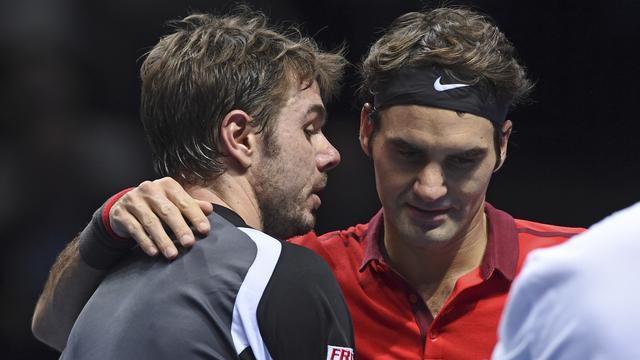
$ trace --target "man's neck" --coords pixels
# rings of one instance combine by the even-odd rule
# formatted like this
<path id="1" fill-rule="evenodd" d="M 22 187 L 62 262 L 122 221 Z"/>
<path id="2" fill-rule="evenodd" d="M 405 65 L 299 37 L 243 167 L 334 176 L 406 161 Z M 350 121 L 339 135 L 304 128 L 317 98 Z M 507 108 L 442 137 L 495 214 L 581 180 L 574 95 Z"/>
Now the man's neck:
<path id="1" fill-rule="evenodd" d="M 459 237 L 451 240 L 445 244 L 428 245 L 419 247 L 408 245 L 409 242 L 400 240 L 388 229 L 385 218 L 385 237 L 383 243 L 388 260 L 393 269 L 407 281 L 421 296 L 435 315 L 448 297 L 457 279 L 479 266 L 482 261 L 488 240 L 486 220 L 483 207 L 481 207 L 472 220 L 468 229 Z"/>
<path id="2" fill-rule="evenodd" d="M 206 201 L 226 207 L 234 211 L 250 226 L 255 229 L 262 230 L 262 224 L 259 207 L 252 189 L 247 182 L 225 173 L 216 178 L 210 185 L 184 185 L 185 190 L 196 200 Z"/>

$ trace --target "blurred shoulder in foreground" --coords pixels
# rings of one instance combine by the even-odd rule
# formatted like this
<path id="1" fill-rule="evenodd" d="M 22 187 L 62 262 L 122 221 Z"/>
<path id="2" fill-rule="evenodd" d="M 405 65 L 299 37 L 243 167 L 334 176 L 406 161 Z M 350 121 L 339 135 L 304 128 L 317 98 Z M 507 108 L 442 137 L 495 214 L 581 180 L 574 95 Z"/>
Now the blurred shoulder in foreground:
<path id="1" fill-rule="evenodd" d="M 640 282 L 635 278 L 640 270 L 640 202 L 630 207 L 617 212 L 594 225 L 586 232 L 561 245 L 531 253 L 520 276 L 516 281 L 501 323 L 499 332 L 500 340 L 492 359 L 623 359 L 640 358 L 640 348 L 637 343 L 640 326 Z"/>

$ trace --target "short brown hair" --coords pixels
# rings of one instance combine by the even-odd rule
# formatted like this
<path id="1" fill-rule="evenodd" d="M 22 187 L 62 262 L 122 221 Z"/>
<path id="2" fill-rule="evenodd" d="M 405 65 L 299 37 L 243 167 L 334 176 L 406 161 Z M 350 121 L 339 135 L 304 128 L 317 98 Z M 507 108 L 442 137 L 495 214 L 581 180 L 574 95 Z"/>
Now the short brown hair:
<path id="1" fill-rule="evenodd" d="M 513 107 L 526 98 L 534 85 L 527 77 L 525 67 L 517 60 L 515 48 L 488 16 L 462 7 L 444 7 L 420 12 L 411 12 L 398 17 L 385 32 L 372 46 L 363 61 L 360 69 L 362 80 L 359 92 L 363 101 L 368 101 L 381 90 L 398 69 L 407 66 L 432 64 L 440 66 L 452 78 L 468 84 L 478 84 L 488 87 L 499 101 Z M 496 170 L 501 163 L 500 146 L 502 141 L 501 130 L 492 122 L 494 129 L 494 143 L 496 155 Z M 373 137 L 380 128 L 380 113 L 375 111 L 369 115 L 373 125 Z"/>
<path id="2" fill-rule="evenodd" d="M 173 23 L 174 32 L 161 38 L 149 53 L 141 67 L 142 90 L 141 99 L 141 118 L 152 149 L 154 166 L 159 175 L 175 177 L 188 183 L 201 183 L 216 177 L 226 170 L 222 161 L 219 132 L 221 121 L 228 112 L 237 108 L 246 112 L 253 118 L 251 125 L 262 131 L 266 142 L 271 136 L 274 119 L 284 105 L 285 95 L 293 84 L 307 86 L 317 80 L 323 100 L 328 100 L 337 92 L 346 62 L 341 50 L 334 52 L 321 51 L 313 40 L 302 36 L 298 30 L 290 27 L 283 31 L 268 26 L 265 15 L 242 6 L 226 17 L 207 14 L 194 14 Z"/>
<path id="3" fill-rule="evenodd" d="M 441 66 L 450 77 L 468 83 L 486 82 L 490 85 L 498 98 L 512 105 L 522 99 L 532 88 L 532 84 L 527 78 L 525 68 L 516 59 L 514 46 L 487 16 L 465 8 L 438 8 L 421 12 L 410 12 L 399 17 L 393 22 L 380 39 L 376 41 L 363 61 L 361 68 L 362 82 L 360 93 L 366 102 L 375 94 L 398 68 L 414 65 L 432 64 Z"/>

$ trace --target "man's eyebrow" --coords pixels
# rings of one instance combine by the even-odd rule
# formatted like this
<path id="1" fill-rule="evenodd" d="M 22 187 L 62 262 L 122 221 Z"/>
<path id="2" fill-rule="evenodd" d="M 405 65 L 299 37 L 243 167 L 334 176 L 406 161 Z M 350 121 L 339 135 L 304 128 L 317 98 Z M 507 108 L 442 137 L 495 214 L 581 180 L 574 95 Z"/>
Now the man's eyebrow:
<path id="1" fill-rule="evenodd" d="M 472 148 L 458 151 L 448 156 L 456 156 L 471 157 L 482 156 L 488 153 L 488 148 L 477 146 Z M 388 140 L 394 146 L 406 148 L 416 151 L 428 151 L 428 149 L 418 144 L 413 143 L 401 138 L 392 138 Z"/>
<path id="2" fill-rule="evenodd" d="M 307 111 L 305 115 L 305 117 L 307 117 L 315 113 L 320 119 L 320 127 L 324 126 L 327 120 L 327 112 L 324 106 L 320 104 L 313 104 Z"/>
<path id="3" fill-rule="evenodd" d="M 470 149 L 462 151 L 455 155 L 459 156 L 472 157 L 484 155 L 488 153 L 488 149 L 483 147 L 475 147 Z"/>
<path id="4" fill-rule="evenodd" d="M 421 149 L 420 148 L 420 147 L 403 139 L 399 138 L 392 138 L 389 140 L 392 145 L 396 146 L 405 147 L 417 150 Z"/>

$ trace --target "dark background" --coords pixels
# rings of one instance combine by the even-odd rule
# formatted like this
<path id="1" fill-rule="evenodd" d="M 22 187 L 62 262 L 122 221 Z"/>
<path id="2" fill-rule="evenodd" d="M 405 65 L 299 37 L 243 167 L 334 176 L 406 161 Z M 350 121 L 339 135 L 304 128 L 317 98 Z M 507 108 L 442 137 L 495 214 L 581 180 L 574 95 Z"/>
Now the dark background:
<path id="1" fill-rule="evenodd" d="M 30 334 L 30 316 L 55 256 L 89 219 L 92 212 L 112 193 L 154 177 L 150 164 L 149 153 L 138 117 L 140 57 L 167 31 L 164 21 L 185 16 L 190 10 L 217 11 L 228 9 L 230 1 L 190 1 L 114 0 L 101 2 L 80 0 L 3 0 L 0 4 L 0 224 L 2 233 L 0 345 L 5 358 L 57 358 L 57 353 L 38 343 Z M 490 202 L 518 217 L 567 226 L 587 226 L 610 213 L 640 200 L 637 129 L 640 80 L 637 48 L 640 43 L 639 2 L 630 1 L 486 1 L 448 3 L 467 4 L 490 14 L 515 45 L 537 84 L 532 103 L 510 114 L 515 126 L 507 164 L 494 178 L 488 196 Z M 276 21 L 300 22 L 327 49 L 346 41 L 349 45 L 349 60 L 356 64 L 380 31 L 399 15 L 435 3 L 427 1 L 372 1 L 338 0 L 310 1 L 250 1 Z M 342 228 L 367 220 L 379 207 L 369 161 L 356 145 L 359 105 L 353 98 L 357 76 L 351 70 L 339 101 L 329 105 L 330 119 L 326 132 L 342 154 L 342 165 L 333 171 L 319 216 L 318 231 Z"/>

